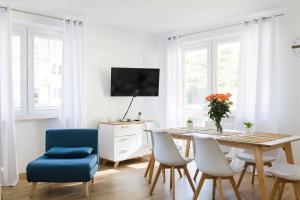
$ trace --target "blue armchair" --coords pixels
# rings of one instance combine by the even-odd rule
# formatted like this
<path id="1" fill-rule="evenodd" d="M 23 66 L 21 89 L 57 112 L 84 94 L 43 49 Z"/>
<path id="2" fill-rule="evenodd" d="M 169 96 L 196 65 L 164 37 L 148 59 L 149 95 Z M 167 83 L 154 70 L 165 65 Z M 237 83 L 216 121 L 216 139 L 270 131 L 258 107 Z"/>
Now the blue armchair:
<path id="1" fill-rule="evenodd" d="M 55 182 L 53 183 L 62 182 L 83 182 L 84 190 L 86 196 L 89 196 L 88 187 L 88 182 L 93 181 L 94 176 L 98 168 L 99 161 L 98 152 L 98 129 L 56 129 L 52 130 L 46 130 L 46 151 L 47 151 L 54 147 L 66 147 L 70 148 L 75 147 L 88 147 L 92 148 L 92 153 L 84 157 L 76 158 L 54 158 L 44 155 L 29 163 L 27 167 L 27 178 L 28 182 L 32 182 L 32 188 L 30 196 L 33 196 L 34 191 L 38 182 Z"/>

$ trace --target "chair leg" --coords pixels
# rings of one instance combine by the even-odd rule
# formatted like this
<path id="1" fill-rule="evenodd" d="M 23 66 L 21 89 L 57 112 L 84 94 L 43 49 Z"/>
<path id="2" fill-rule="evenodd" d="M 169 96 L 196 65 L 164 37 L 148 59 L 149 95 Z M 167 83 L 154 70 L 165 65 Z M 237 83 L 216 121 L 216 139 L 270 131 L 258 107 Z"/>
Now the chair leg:
<path id="1" fill-rule="evenodd" d="M 174 167 L 171 167 L 171 170 L 172 174 L 171 172 L 172 176 L 172 200 L 175 200 L 175 171 Z"/>
<path id="2" fill-rule="evenodd" d="M 239 188 L 240 185 L 244 176 L 248 166 L 249 165 L 248 162 L 245 162 L 243 171 L 242 172 L 238 182 L 237 187 Z"/>
<path id="3" fill-rule="evenodd" d="M 197 187 L 196 191 L 194 195 L 193 200 L 197 200 L 197 199 L 199 195 L 204 182 L 206 178 L 206 175 L 204 174 L 202 174 L 201 178 Z"/>
<path id="4" fill-rule="evenodd" d="M 88 186 L 88 182 L 83 182 L 83 186 L 84 192 L 86 197 L 89 197 L 89 191 Z"/>
<path id="5" fill-rule="evenodd" d="M 94 183 L 94 177 L 92 177 L 91 182 L 92 183 Z"/>
<path id="6" fill-rule="evenodd" d="M 167 182 L 166 181 L 166 176 L 165 169 L 162 169 L 163 177 L 163 183 Z"/>
<path id="7" fill-rule="evenodd" d="M 150 190 L 149 194 L 152 195 L 153 192 L 156 184 L 157 182 L 163 167 L 162 166 L 161 164 L 160 164 L 157 172 L 153 183 Z"/>
<path id="8" fill-rule="evenodd" d="M 195 181 L 196 181 L 198 174 L 200 170 L 198 169 L 197 169 L 193 178 L 194 180 Z"/>
<path id="9" fill-rule="evenodd" d="M 193 192 L 194 194 L 195 192 L 195 188 L 192 180 L 188 170 L 187 166 L 184 166 L 184 171 L 186 175 L 190 185 Z"/>
<path id="10" fill-rule="evenodd" d="M 155 161 L 154 154 L 151 154 L 151 164 L 149 170 L 149 175 L 148 184 L 151 184 L 153 175 L 153 173 L 155 165 Z"/>
<path id="11" fill-rule="evenodd" d="M 172 169 L 170 167 L 170 189 L 172 189 Z"/>
<path id="12" fill-rule="evenodd" d="M 181 179 L 183 176 L 180 169 L 178 167 L 177 169 L 178 173 L 180 176 Z"/>
<path id="13" fill-rule="evenodd" d="M 152 156 L 150 156 L 150 158 L 145 172 L 144 177 L 146 178 L 148 175 L 150 168 L 152 160 Z"/>
<path id="14" fill-rule="evenodd" d="M 223 200 L 223 196 L 222 185 L 222 178 L 218 178 L 218 183 L 219 187 L 218 185 L 219 189 L 219 200 Z"/>
<path id="15" fill-rule="evenodd" d="M 299 193 L 297 185 L 297 183 L 293 183 L 294 191 L 295 195 L 295 199 L 298 200 L 299 200 Z"/>
<path id="16" fill-rule="evenodd" d="M 299 196 L 300 198 L 300 182 L 298 180 L 296 183 L 298 190 Z"/>
<path id="17" fill-rule="evenodd" d="M 238 190 L 237 186 L 233 177 L 234 176 L 230 177 L 230 181 L 234 191 L 237 199 L 240 200 L 241 200 L 240 194 Z"/>
<path id="18" fill-rule="evenodd" d="M 30 197 L 33 197 L 35 189 L 36 189 L 37 183 L 38 182 L 33 182 L 32 185 L 30 193 Z"/>
<path id="19" fill-rule="evenodd" d="M 270 196 L 270 200 L 274 200 L 275 196 L 279 186 L 279 180 L 276 176 L 273 186 L 272 191 Z"/>
<path id="20" fill-rule="evenodd" d="M 254 184 L 255 174 L 256 168 L 256 164 L 253 165 L 252 175 L 252 179 L 251 184 Z"/>
<path id="21" fill-rule="evenodd" d="M 283 193 L 285 185 L 285 184 L 286 183 L 282 182 L 279 187 L 279 194 L 277 200 L 281 200 L 282 198 Z"/>
<path id="22" fill-rule="evenodd" d="M 214 178 L 213 181 L 213 187 L 212 196 L 212 200 L 216 199 L 215 198 L 216 189 L 217 183 L 216 182 L 216 178 Z"/>
<path id="23" fill-rule="evenodd" d="M 3 200 L 3 197 L 2 186 L 0 186 L 0 200 Z"/>

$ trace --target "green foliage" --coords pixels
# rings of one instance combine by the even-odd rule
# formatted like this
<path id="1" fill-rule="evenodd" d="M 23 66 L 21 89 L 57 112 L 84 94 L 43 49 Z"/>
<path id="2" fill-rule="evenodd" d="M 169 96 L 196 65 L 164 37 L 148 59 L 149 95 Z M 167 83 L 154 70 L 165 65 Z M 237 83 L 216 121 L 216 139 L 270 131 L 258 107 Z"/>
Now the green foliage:
<path id="1" fill-rule="evenodd" d="M 251 128 L 254 124 L 250 122 L 245 122 L 243 123 L 246 128 Z"/>
<path id="2" fill-rule="evenodd" d="M 231 113 L 230 111 L 230 107 L 233 103 L 232 102 L 228 100 L 222 101 L 217 98 L 212 98 L 214 99 L 210 100 L 208 105 L 209 109 L 208 113 L 209 117 L 213 120 L 216 126 L 218 131 L 221 132 L 223 131 L 221 124 L 221 122 L 222 118 L 229 117 L 229 115 L 227 114 Z"/>
<path id="3" fill-rule="evenodd" d="M 187 123 L 193 123 L 193 120 L 191 119 L 187 119 Z"/>

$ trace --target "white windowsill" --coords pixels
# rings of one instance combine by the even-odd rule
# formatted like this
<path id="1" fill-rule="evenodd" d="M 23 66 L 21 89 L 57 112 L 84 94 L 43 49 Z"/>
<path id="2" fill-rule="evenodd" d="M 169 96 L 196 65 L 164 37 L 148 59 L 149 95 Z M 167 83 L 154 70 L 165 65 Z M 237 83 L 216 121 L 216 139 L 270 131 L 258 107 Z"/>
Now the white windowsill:
<path id="1" fill-rule="evenodd" d="M 15 117 L 15 121 L 21 121 L 38 120 L 53 119 L 58 119 L 59 117 L 60 116 L 53 114 L 54 115 L 49 114 L 51 115 L 16 115 Z"/>

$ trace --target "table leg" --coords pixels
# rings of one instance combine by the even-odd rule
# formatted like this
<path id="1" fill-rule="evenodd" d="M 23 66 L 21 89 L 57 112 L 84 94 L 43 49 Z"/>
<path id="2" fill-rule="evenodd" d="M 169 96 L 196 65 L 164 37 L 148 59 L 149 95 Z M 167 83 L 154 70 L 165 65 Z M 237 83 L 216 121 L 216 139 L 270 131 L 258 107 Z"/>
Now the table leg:
<path id="1" fill-rule="evenodd" d="M 257 169 L 259 184 L 261 195 L 261 199 L 263 200 L 267 200 L 266 186 L 265 183 L 264 166 L 263 160 L 262 157 L 262 151 L 261 147 L 257 146 L 255 150 L 256 167 Z"/>
<path id="2" fill-rule="evenodd" d="M 116 161 L 114 164 L 114 167 L 112 168 L 117 169 L 118 168 L 119 162 L 120 161 Z"/>
<path id="3" fill-rule="evenodd" d="M 285 150 L 286 159 L 289 164 L 294 164 L 294 161 L 293 156 L 291 143 L 288 143 L 284 145 L 284 152 Z"/>
<path id="4" fill-rule="evenodd" d="M 189 140 L 187 140 L 186 145 L 185 157 L 189 157 L 190 149 L 191 141 Z"/>

